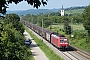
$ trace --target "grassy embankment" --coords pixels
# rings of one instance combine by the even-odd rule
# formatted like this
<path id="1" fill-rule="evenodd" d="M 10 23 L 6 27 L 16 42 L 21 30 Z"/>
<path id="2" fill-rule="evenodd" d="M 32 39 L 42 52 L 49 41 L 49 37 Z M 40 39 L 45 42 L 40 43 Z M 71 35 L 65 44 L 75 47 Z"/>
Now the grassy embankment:
<path id="1" fill-rule="evenodd" d="M 85 28 L 84 30 L 83 24 L 78 24 L 80 25 L 72 25 L 73 29 L 73 35 L 76 31 L 77 35 L 77 37 L 75 36 L 71 41 L 70 36 L 71 35 L 66 35 L 65 32 L 60 31 L 60 29 L 63 29 L 63 25 L 57 25 L 59 26 L 55 25 L 57 26 L 53 25 L 52 26 L 53 29 L 52 30 L 56 32 L 57 32 L 57 29 L 59 34 L 63 34 L 69 38 L 69 42 L 71 46 L 72 45 L 81 49 L 90 53 L 90 46 L 89 48 L 90 44 L 90 41 L 88 44 L 86 41 L 86 37 L 82 38 L 79 37 L 81 36 L 77 34 L 84 33 L 85 33 Z M 48 28 L 49 28 L 49 27 L 48 26 Z M 89 38 L 89 40 L 90 40 L 90 39 Z"/>
<path id="2" fill-rule="evenodd" d="M 45 54 L 47 56 L 49 60 L 64 60 L 59 56 L 52 50 L 44 43 L 39 39 L 38 40 L 38 36 L 37 38 L 31 31 L 30 32 L 26 26 L 25 28 L 26 30 L 35 41 L 40 48 Z"/>

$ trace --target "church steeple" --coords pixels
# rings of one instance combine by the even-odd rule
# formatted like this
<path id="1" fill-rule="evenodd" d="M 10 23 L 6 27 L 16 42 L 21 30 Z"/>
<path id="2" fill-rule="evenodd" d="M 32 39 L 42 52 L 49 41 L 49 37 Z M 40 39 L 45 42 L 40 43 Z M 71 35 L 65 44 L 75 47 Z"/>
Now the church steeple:
<path id="1" fill-rule="evenodd" d="M 63 8 L 63 4 L 62 6 L 62 10 L 65 10 Z"/>
<path id="2" fill-rule="evenodd" d="M 62 16 L 64 16 L 64 9 L 62 4 L 61 15 Z"/>

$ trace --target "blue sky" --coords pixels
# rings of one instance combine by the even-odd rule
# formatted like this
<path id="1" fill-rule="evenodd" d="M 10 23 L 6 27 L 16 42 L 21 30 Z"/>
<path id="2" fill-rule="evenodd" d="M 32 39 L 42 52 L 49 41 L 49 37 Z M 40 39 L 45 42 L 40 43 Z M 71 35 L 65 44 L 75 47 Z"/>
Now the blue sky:
<path id="1" fill-rule="evenodd" d="M 90 4 L 90 0 L 48 0 L 48 3 L 45 7 L 41 5 L 39 8 L 40 9 L 47 9 L 60 8 L 61 8 L 63 4 L 64 8 L 72 7 L 77 6 L 88 6 Z M 23 1 L 24 2 L 21 2 L 18 4 L 17 5 L 13 3 L 11 4 L 9 4 L 9 8 L 6 10 L 13 10 L 11 11 L 16 10 L 22 10 L 33 9 L 37 9 L 32 7 L 34 6 L 29 5 L 27 2 Z"/>

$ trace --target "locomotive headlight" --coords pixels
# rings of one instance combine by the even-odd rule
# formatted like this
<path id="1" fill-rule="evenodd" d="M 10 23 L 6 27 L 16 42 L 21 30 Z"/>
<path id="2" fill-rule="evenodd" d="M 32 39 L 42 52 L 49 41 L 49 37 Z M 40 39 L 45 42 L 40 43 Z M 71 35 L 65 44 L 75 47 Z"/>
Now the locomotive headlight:
<path id="1" fill-rule="evenodd" d="M 67 39 L 64 39 L 64 41 L 67 41 Z"/>

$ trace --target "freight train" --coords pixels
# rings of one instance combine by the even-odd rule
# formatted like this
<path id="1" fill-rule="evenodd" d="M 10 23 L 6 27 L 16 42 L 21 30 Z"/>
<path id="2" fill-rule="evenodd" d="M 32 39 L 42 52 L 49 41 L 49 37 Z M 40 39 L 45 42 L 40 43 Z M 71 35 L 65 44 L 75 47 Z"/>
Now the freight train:
<path id="1" fill-rule="evenodd" d="M 61 34 L 59 34 L 50 30 L 46 29 L 47 28 L 43 28 L 39 26 L 38 26 L 35 24 L 33 24 L 24 20 L 21 20 L 22 23 L 32 30 L 38 34 L 46 40 L 55 46 L 60 49 L 64 49 L 68 48 L 69 44 L 68 39 L 67 37 Z"/>

